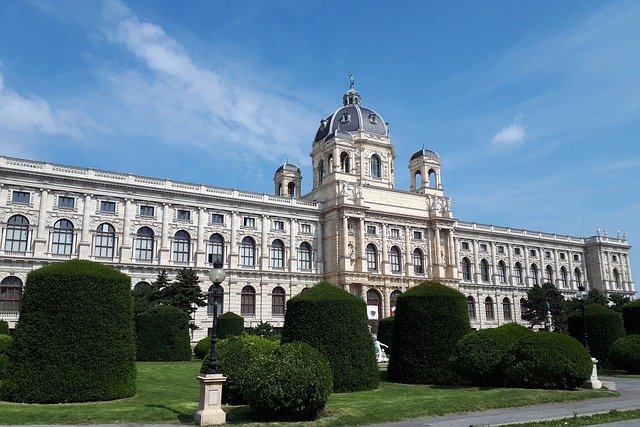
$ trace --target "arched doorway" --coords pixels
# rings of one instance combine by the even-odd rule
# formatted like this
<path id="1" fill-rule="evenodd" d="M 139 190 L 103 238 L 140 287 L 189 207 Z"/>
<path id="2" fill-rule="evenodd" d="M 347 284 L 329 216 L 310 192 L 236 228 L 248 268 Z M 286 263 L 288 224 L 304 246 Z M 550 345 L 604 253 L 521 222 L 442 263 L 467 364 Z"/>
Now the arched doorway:
<path id="1" fill-rule="evenodd" d="M 373 289 L 369 289 L 366 294 L 367 298 L 367 314 L 370 327 L 372 333 L 376 334 L 379 320 L 382 318 L 382 303 L 381 294 L 377 290 Z"/>

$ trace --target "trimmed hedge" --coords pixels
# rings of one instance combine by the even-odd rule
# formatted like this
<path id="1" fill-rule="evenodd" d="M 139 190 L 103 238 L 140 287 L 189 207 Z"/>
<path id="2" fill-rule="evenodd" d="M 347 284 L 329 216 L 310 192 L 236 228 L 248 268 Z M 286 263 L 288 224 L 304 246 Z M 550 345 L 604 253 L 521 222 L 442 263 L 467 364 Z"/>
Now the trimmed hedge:
<path id="1" fill-rule="evenodd" d="M 388 369 L 389 380 L 402 383 L 429 384 L 450 384 L 460 381 L 450 360 L 455 353 L 457 341 L 470 331 L 466 297 L 457 290 L 435 281 L 426 281 L 398 296 L 393 330 L 392 347 Z"/>
<path id="2" fill-rule="evenodd" d="M 519 340 L 509 348 L 504 357 L 505 375 L 505 384 L 510 387 L 560 389 L 572 390 L 582 384 L 590 377 L 592 370 L 591 358 L 580 342 L 570 336 L 558 333 L 537 332 Z"/>
<path id="3" fill-rule="evenodd" d="M 198 341 L 193 350 L 194 357 L 202 361 L 204 358 L 209 356 L 211 347 L 211 337 L 207 336 Z"/>
<path id="4" fill-rule="evenodd" d="M 112 268 L 87 260 L 72 260 L 53 264 L 33 271 L 28 274 L 21 301 L 21 313 L 8 354 L 10 360 L 0 390 L 0 398 L 10 401 L 34 403 L 53 403 L 107 400 L 130 397 L 136 392 L 135 342 L 130 278 Z"/>
<path id="5" fill-rule="evenodd" d="M 377 340 L 389 346 L 389 349 L 385 350 L 388 354 L 390 349 L 392 338 L 393 327 L 394 317 L 392 316 L 380 320 L 378 325 Z"/>
<path id="6" fill-rule="evenodd" d="M 622 313 L 624 326 L 625 330 L 628 335 L 636 334 L 640 334 L 640 300 L 637 300 L 629 302 L 622 307 Z"/>
<path id="7" fill-rule="evenodd" d="M 216 331 L 218 339 L 223 339 L 228 338 L 232 336 L 243 335 L 244 333 L 244 318 L 241 316 L 229 311 L 218 316 L 217 319 L 217 326 Z"/>
<path id="8" fill-rule="evenodd" d="M 612 345 L 609 354 L 609 359 L 615 368 L 623 370 L 630 374 L 640 374 L 640 335 L 635 334 L 617 339 Z"/>
<path id="9" fill-rule="evenodd" d="M 375 357 L 373 338 L 369 330 L 365 303 L 362 299 L 347 292 L 328 282 L 321 282 L 287 301 L 287 307 L 282 335 L 282 343 L 298 341 L 307 343 L 321 352 L 328 360 L 332 370 L 334 381 L 334 391 L 341 392 L 376 389 L 379 383 L 379 372 Z"/>
<path id="10" fill-rule="evenodd" d="M 328 361 L 318 350 L 307 344 L 299 342 L 294 342 L 276 347 L 273 351 L 254 361 L 247 374 L 247 379 L 243 385 L 242 390 L 253 412 L 261 419 L 291 421 L 301 421 L 314 420 L 324 408 L 332 389 L 333 382 L 331 369 Z"/>
<path id="11" fill-rule="evenodd" d="M 10 335 L 6 334 L 0 334 L 0 354 L 4 353 L 8 350 L 10 346 L 12 341 L 12 337 Z"/>
<path id="12" fill-rule="evenodd" d="M 0 320 L 0 335 L 9 335 L 9 326 L 8 322 L 4 320 Z"/>
<path id="13" fill-rule="evenodd" d="M 586 321 L 589 348 L 592 356 L 598 359 L 600 365 L 606 367 L 609 365 L 608 358 L 608 353 L 611 346 L 617 339 L 625 336 L 625 332 L 621 315 L 613 310 L 600 304 L 590 304 L 585 309 L 585 320 L 583 321 L 581 310 L 575 312 L 570 315 L 568 319 L 568 330 L 570 335 L 582 343 L 584 343 L 584 321 Z"/>
<path id="14" fill-rule="evenodd" d="M 457 344 L 457 353 L 454 360 L 457 371 L 461 376 L 472 384 L 480 386 L 493 385 L 500 385 L 504 383 L 504 373 L 502 363 L 503 358 L 510 346 L 522 338 L 535 333 L 524 326 L 512 323 L 492 329 L 484 329 L 472 332 L 464 336 Z"/>
<path id="15" fill-rule="evenodd" d="M 139 314 L 136 319 L 136 344 L 138 361 L 191 361 L 191 352 L 189 330 L 189 315 L 181 309 L 173 306 L 155 306 L 146 311 Z"/>

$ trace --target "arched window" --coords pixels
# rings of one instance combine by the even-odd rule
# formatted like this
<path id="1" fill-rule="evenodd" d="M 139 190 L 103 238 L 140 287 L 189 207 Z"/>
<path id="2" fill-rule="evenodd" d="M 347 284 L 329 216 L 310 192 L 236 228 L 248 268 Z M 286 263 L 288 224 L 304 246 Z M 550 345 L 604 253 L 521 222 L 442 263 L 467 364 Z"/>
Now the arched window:
<path id="1" fill-rule="evenodd" d="M 240 250 L 240 264 L 244 266 L 255 266 L 255 242 L 253 238 L 247 236 L 242 239 Z"/>
<path id="2" fill-rule="evenodd" d="M 436 172 L 432 169 L 431 168 L 428 172 L 429 186 L 429 188 L 433 188 L 433 189 L 437 188 L 437 176 Z"/>
<path id="3" fill-rule="evenodd" d="M 224 240 L 223 236 L 217 233 L 215 233 L 210 236 L 209 241 L 209 262 L 213 263 L 217 261 L 224 263 Z"/>
<path id="4" fill-rule="evenodd" d="M 376 306 L 377 308 L 377 314 L 379 320 L 382 316 L 382 311 L 381 296 L 379 292 L 377 290 L 373 289 L 369 289 L 366 294 L 367 300 L 367 305 L 370 306 Z"/>
<path id="5" fill-rule="evenodd" d="M 504 262 L 499 260 L 498 265 L 498 274 L 499 282 L 505 284 L 503 283 L 507 283 L 507 279 L 506 266 Z"/>
<path id="6" fill-rule="evenodd" d="M 190 261 L 190 236 L 187 232 L 183 230 L 179 230 L 174 234 L 173 247 L 173 257 L 174 261 L 179 262 L 185 263 Z"/>
<path id="7" fill-rule="evenodd" d="M 318 162 L 318 174 L 319 180 L 318 178 L 319 184 L 322 184 L 324 178 L 325 172 L 324 167 L 324 163 L 322 159 Z"/>
<path id="8" fill-rule="evenodd" d="M 369 271 L 377 271 L 378 269 L 377 250 L 374 244 L 368 244 L 366 248 L 367 267 Z"/>
<path id="9" fill-rule="evenodd" d="M 424 274 L 424 263 L 423 252 L 418 248 L 416 248 L 413 252 L 412 263 L 413 261 L 414 273 L 417 274 Z"/>
<path id="10" fill-rule="evenodd" d="M 139 281 L 134 287 L 134 291 L 139 292 L 143 292 L 150 289 L 152 287 L 151 286 L 148 282 L 144 281 Z"/>
<path id="11" fill-rule="evenodd" d="M 345 173 L 350 173 L 350 158 L 347 152 L 342 152 L 340 156 L 341 171 Z"/>
<path id="12" fill-rule="evenodd" d="M 115 230 L 113 226 L 107 223 L 104 223 L 99 225 L 96 231 L 95 239 L 94 252 L 94 256 L 102 258 L 111 258 L 114 256 L 115 248 Z"/>
<path id="13" fill-rule="evenodd" d="M 416 191 L 420 189 L 422 186 L 423 185 L 422 180 L 422 175 L 420 171 L 416 171 L 414 175 L 414 187 Z"/>
<path id="14" fill-rule="evenodd" d="M 134 257 L 138 260 L 149 261 L 153 260 L 154 244 L 154 233 L 152 229 L 148 227 L 141 227 L 137 232 L 135 241 L 134 252 Z"/>
<path id="15" fill-rule="evenodd" d="M 333 173 L 334 171 L 334 165 L 333 156 L 334 155 L 330 154 L 328 156 L 328 173 Z"/>
<path id="16" fill-rule="evenodd" d="M 523 298 L 521 298 L 520 301 L 520 318 L 523 319 L 524 319 L 525 311 L 525 306 L 526 300 Z"/>
<path id="17" fill-rule="evenodd" d="M 208 289 L 208 305 L 207 310 L 209 314 L 213 315 L 213 306 L 215 303 L 216 309 L 216 314 L 219 315 L 223 313 L 224 305 L 224 288 L 219 284 L 212 284 Z"/>
<path id="18" fill-rule="evenodd" d="M 481 280 L 484 282 L 488 282 L 490 281 L 490 277 L 489 266 L 488 262 L 485 258 L 480 261 L 480 266 Z"/>
<path id="19" fill-rule="evenodd" d="M 465 257 L 464 257 L 461 262 L 462 278 L 464 281 L 472 281 L 471 264 L 469 258 Z"/>
<path id="20" fill-rule="evenodd" d="M 394 290 L 390 295 L 390 307 L 392 316 L 395 315 L 395 310 L 398 296 L 402 294 L 400 290 Z"/>
<path id="21" fill-rule="evenodd" d="M 288 196 L 291 197 L 295 197 L 296 195 L 296 187 L 295 183 L 291 182 L 288 185 Z"/>
<path id="22" fill-rule="evenodd" d="M 534 262 L 530 267 L 530 274 L 532 281 L 533 285 L 539 285 L 539 281 L 538 268 L 536 264 Z"/>
<path id="23" fill-rule="evenodd" d="M 568 276 L 567 269 L 563 266 L 560 271 L 560 276 L 561 286 L 563 287 L 567 287 L 568 285 Z"/>
<path id="24" fill-rule="evenodd" d="M 29 221 L 25 216 L 19 215 L 13 215 L 7 222 L 5 242 L 5 250 L 15 252 L 26 252 L 28 247 L 29 227 Z"/>
<path id="25" fill-rule="evenodd" d="M 271 267 L 280 269 L 284 268 L 284 244 L 281 240 L 277 239 L 272 242 L 271 247 L 271 258 L 270 256 Z"/>
<path id="26" fill-rule="evenodd" d="M 248 285 L 243 287 L 241 293 L 241 315 L 246 316 L 255 316 L 255 310 L 256 294 L 255 290 L 252 286 Z"/>
<path id="27" fill-rule="evenodd" d="M 574 275 L 578 286 L 582 286 L 582 276 L 581 271 L 580 269 L 576 267 L 574 271 Z"/>
<path id="28" fill-rule="evenodd" d="M 512 315 L 510 299 L 508 298 L 504 298 L 502 302 L 503 312 L 503 316 L 505 320 L 512 320 Z"/>
<path id="29" fill-rule="evenodd" d="M 494 310 L 493 301 L 491 297 L 487 297 L 485 300 L 485 311 L 486 319 L 489 320 L 494 320 L 495 316 L 494 314 Z"/>
<path id="30" fill-rule="evenodd" d="M 312 265 L 311 258 L 312 253 L 310 244 L 307 242 L 301 242 L 299 249 L 299 268 L 302 270 L 310 270 Z"/>
<path id="31" fill-rule="evenodd" d="M 523 284 L 523 271 L 522 266 L 518 261 L 515 265 L 514 270 L 516 281 L 516 282 L 518 285 Z"/>
<path id="32" fill-rule="evenodd" d="M 73 251 L 73 234 L 74 228 L 72 223 L 66 219 L 59 219 L 54 225 L 52 236 L 51 253 L 59 255 L 71 255 Z"/>
<path id="33" fill-rule="evenodd" d="M 553 270 L 551 266 L 552 265 L 547 265 L 545 269 L 545 281 L 549 283 L 554 284 L 553 279 Z"/>
<path id="34" fill-rule="evenodd" d="M 471 296 L 467 296 L 467 302 L 468 314 L 470 319 L 475 319 L 476 317 L 475 299 Z"/>
<path id="35" fill-rule="evenodd" d="M 391 268 L 391 271 L 397 273 L 401 272 L 401 260 L 400 249 L 396 246 L 392 246 L 389 252 L 389 260 Z"/>
<path id="36" fill-rule="evenodd" d="M 370 163 L 371 169 L 371 177 L 374 178 L 378 179 L 382 177 L 381 170 L 381 160 L 379 156 L 375 154 L 371 157 Z"/>
<path id="37" fill-rule="evenodd" d="M 617 268 L 614 268 L 613 273 L 614 282 L 616 289 L 619 289 L 621 284 L 620 281 L 620 274 Z"/>
<path id="38" fill-rule="evenodd" d="M 278 286 L 273 289 L 272 294 L 272 316 L 284 316 L 285 312 L 285 290 L 281 287 Z"/>
<path id="39" fill-rule="evenodd" d="M 22 280 L 15 276 L 7 276 L 0 283 L 0 312 L 11 313 L 18 313 L 20 308 L 20 302 L 22 291 L 22 287 L 23 285 Z"/>

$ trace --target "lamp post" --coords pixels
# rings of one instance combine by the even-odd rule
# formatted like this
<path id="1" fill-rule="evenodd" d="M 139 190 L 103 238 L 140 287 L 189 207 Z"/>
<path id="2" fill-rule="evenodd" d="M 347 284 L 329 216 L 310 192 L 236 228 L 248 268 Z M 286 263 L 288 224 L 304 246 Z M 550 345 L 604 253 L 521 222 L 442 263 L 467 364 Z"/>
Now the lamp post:
<path id="1" fill-rule="evenodd" d="M 588 338 L 586 324 L 586 318 L 585 309 L 586 301 L 588 298 L 588 293 L 585 289 L 585 287 L 581 285 L 582 286 L 578 286 L 578 291 L 575 297 L 580 301 L 583 321 L 584 343 L 585 348 L 590 355 L 588 343 Z"/>
<path id="2" fill-rule="evenodd" d="M 217 260 L 213 264 L 213 269 L 209 270 L 209 277 L 213 283 L 213 290 L 211 294 L 211 300 L 213 307 L 213 325 L 211 336 L 211 346 L 208 364 L 206 368 L 203 372 L 205 374 L 220 374 L 217 363 L 216 345 L 217 343 L 217 305 L 219 301 L 218 285 L 223 282 L 226 276 L 226 272 L 222 267 L 223 265 L 221 261 Z"/>

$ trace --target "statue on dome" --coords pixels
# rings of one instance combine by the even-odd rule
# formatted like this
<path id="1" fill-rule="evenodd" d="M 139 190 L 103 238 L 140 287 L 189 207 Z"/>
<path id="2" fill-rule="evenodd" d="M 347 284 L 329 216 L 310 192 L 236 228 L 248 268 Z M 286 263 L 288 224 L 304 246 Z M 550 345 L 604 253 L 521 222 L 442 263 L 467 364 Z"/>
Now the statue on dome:
<path id="1" fill-rule="evenodd" d="M 350 73 L 349 76 L 350 85 L 350 89 L 352 89 L 353 88 L 355 83 L 355 79 L 353 75 L 353 74 Z"/>

